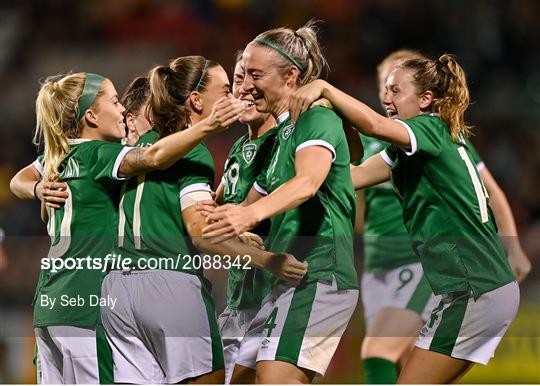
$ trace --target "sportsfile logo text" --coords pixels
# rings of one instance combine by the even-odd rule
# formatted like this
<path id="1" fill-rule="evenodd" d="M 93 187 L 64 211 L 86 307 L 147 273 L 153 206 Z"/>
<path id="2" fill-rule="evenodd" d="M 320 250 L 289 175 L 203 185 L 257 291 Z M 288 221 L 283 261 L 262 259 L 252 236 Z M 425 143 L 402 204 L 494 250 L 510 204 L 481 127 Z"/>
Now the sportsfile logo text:
<path id="1" fill-rule="evenodd" d="M 102 258 L 97 258 L 89 256 L 83 257 L 55 258 L 46 257 L 41 259 L 41 269 L 55 273 L 64 270 L 99 270 L 103 272 L 114 270 L 124 271 L 133 270 L 188 270 L 213 269 L 217 270 L 222 269 L 228 270 L 232 268 L 250 270 L 251 256 L 247 255 L 242 256 L 238 255 L 234 256 L 226 255 L 179 255 L 173 258 L 159 257 L 150 257 L 142 259 L 134 259 L 111 253 Z"/>

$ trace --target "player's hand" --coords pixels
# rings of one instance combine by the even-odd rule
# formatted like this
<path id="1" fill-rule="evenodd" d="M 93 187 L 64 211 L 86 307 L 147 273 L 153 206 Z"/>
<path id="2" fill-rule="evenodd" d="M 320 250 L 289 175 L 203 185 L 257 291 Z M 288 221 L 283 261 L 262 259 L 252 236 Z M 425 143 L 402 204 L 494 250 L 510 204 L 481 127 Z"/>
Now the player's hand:
<path id="1" fill-rule="evenodd" d="M 310 105 L 310 109 L 317 106 L 325 107 L 331 109 L 333 109 L 333 106 L 329 100 L 325 98 L 319 98 Z"/>
<path id="2" fill-rule="evenodd" d="M 36 192 L 36 197 L 41 201 L 47 206 L 53 208 L 59 208 L 64 205 L 69 195 L 67 183 L 63 182 L 55 181 L 41 180 L 37 185 L 35 190 Z"/>
<path id="3" fill-rule="evenodd" d="M 218 243 L 234 237 L 238 237 L 243 233 L 255 227 L 258 222 L 253 211 L 250 206 L 241 206 L 230 204 L 227 204 L 213 208 L 206 218 L 209 225 L 202 229 L 203 237 L 211 239 L 211 243 Z"/>
<path id="4" fill-rule="evenodd" d="M 225 97 L 220 98 L 214 105 L 209 116 L 205 119 L 209 127 L 211 132 L 216 133 L 224 131 L 232 124 L 238 120 L 246 109 L 249 107 L 246 102 L 240 100 L 235 98 L 230 94 Z"/>
<path id="5" fill-rule="evenodd" d="M 320 79 L 318 79 L 299 88 L 291 97 L 289 103 L 289 109 L 291 116 L 291 121 L 295 124 L 300 114 L 305 111 L 316 101 L 321 98 L 325 87 L 326 82 Z"/>
<path id="6" fill-rule="evenodd" d="M 218 206 L 216 202 L 213 200 L 201 200 L 203 201 L 198 201 L 195 208 L 203 217 L 207 217 L 210 213 L 212 213 L 214 209 Z"/>
<path id="7" fill-rule="evenodd" d="M 298 261 L 293 255 L 286 253 L 275 253 L 269 258 L 268 265 L 266 268 L 276 276 L 284 280 L 288 283 L 295 286 L 298 285 L 307 272 L 308 267 L 308 263 Z"/>
<path id="8" fill-rule="evenodd" d="M 519 284 L 524 280 L 531 270 L 532 266 L 530 261 L 523 251 L 520 246 L 510 249 L 508 252 L 508 257 L 509 263 L 514 274 Z"/>
<path id="9" fill-rule="evenodd" d="M 250 232 L 243 232 L 239 237 L 240 240 L 245 244 L 256 248 L 261 250 L 265 250 L 264 243 L 263 239 L 258 235 Z"/>

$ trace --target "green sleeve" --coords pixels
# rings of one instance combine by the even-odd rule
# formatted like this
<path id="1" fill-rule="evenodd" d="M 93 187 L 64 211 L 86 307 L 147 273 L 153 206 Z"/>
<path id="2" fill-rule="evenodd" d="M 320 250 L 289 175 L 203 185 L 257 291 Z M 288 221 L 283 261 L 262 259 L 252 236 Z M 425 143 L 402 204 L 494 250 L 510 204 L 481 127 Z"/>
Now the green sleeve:
<path id="1" fill-rule="evenodd" d="M 295 126 L 295 140 L 296 152 L 306 147 L 316 145 L 324 147 L 331 151 L 333 155 L 333 162 L 336 158 L 336 150 L 341 143 L 345 140 L 342 121 L 333 110 L 322 107 L 314 107 L 301 114 Z"/>
<path id="2" fill-rule="evenodd" d="M 394 145 L 390 144 L 382 151 L 380 153 L 384 161 L 391 166 L 393 166 L 393 163 L 396 161 L 398 154 L 399 149 Z"/>
<path id="3" fill-rule="evenodd" d="M 185 171 L 179 179 L 178 184 L 180 195 L 181 196 L 195 190 L 211 190 L 214 182 L 215 165 L 212 157 L 209 151 L 205 145 L 199 144 L 192 150 L 180 161 L 181 165 L 181 169 Z"/>
<path id="4" fill-rule="evenodd" d="M 125 155 L 134 148 L 125 146 L 119 143 L 107 142 L 100 142 L 96 141 L 96 146 L 87 149 L 84 153 L 86 160 L 85 164 L 94 180 L 101 183 L 107 181 L 125 179 L 118 176 L 118 171 L 121 162 Z"/>
<path id="5" fill-rule="evenodd" d="M 441 131 L 447 129 L 443 122 L 438 117 L 426 114 L 403 120 L 397 119 L 395 120 L 404 125 L 409 133 L 411 141 L 411 150 L 404 153 L 410 156 L 417 154 L 429 155 L 434 157 L 438 156 L 441 151 L 443 138 Z"/>

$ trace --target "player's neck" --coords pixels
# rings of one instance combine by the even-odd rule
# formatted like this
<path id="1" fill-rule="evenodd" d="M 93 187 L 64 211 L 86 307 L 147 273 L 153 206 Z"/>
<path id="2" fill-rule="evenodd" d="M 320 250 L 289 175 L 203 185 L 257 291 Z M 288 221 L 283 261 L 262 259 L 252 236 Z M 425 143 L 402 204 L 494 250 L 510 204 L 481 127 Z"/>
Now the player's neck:
<path id="1" fill-rule="evenodd" d="M 266 118 L 262 121 L 251 124 L 248 125 L 248 130 L 249 140 L 253 140 L 265 134 L 265 133 L 276 125 L 276 121 L 271 114 L 268 114 Z"/>

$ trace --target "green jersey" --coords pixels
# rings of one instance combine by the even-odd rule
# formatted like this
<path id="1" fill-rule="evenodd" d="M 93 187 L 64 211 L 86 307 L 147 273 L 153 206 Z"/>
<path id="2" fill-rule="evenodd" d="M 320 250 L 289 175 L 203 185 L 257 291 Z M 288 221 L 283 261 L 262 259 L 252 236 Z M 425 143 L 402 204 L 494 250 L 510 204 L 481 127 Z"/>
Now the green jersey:
<path id="1" fill-rule="evenodd" d="M 234 143 L 228 155 L 225 165 L 222 181 L 224 188 L 224 202 L 238 204 L 242 203 L 252 187 L 255 180 L 267 162 L 272 150 L 276 133 L 276 129 L 272 129 L 255 139 L 250 141 L 248 134 L 241 137 Z M 269 282 L 266 271 L 255 269 L 243 269 L 232 266 L 229 270 L 227 292 L 227 305 L 233 309 L 247 309 L 259 307 L 263 299 L 269 291 Z M 266 222 L 252 231 L 265 237 L 269 231 Z"/>
<path id="2" fill-rule="evenodd" d="M 123 186 L 120 207 L 118 230 L 121 259 L 130 258 L 133 267 L 144 269 L 148 268 L 176 270 L 194 274 L 202 275 L 202 268 L 195 258 L 197 252 L 192 248 L 181 214 L 180 197 L 194 191 L 210 191 L 213 183 L 215 165 L 206 145 L 199 144 L 183 158 L 166 170 L 150 172 L 131 179 Z M 145 147 L 154 144 L 159 138 L 158 132 L 154 128 L 139 138 L 136 146 Z"/>
<path id="3" fill-rule="evenodd" d="M 272 218 L 269 236 L 265 245 L 267 249 L 275 252 L 284 251 L 292 254 L 301 261 L 307 261 L 309 265 L 306 281 L 331 281 L 335 278 L 339 289 L 358 288 L 357 276 L 354 265 L 353 244 L 353 232 L 355 216 L 355 194 L 350 175 L 350 157 L 341 119 L 331 110 L 323 107 L 315 107 L 301 114 L 295 126 L 291 122 L 289 116 L 279 121 L 272 159 L 261 176 L 257 178 L 255 186 L 257 190 L 270 194 L 295 176 L 295 156 L 297 151 L 310 146 L 323 146 L 333 153 L 333 160 L 328 176 L 314 196 L 299 206 Z"/>
<path id="4" fill-rule="evenodd" d="M 57 209 L 48 209 L 48 222 L 47 226 L 51 241 L 50 249 L 46 260 L 42 260 L 42 266 L 34 300 L 34 326 L 67 325 L 82 327 L 94 327 L 98 319 L 100 306 L 99 301 L 101 282 L 103 277 L 106 257 L 115 251 L 116 237 L 118 199 L 121 184 L 117 181 L 117 171 L 121 160 L 129 149 L 117 143 L 88 140 L 72 140 L 70 151 L 61 162 L 58 169 L 60 181 L 67 182 L 69 195 L 64 206 Z M 56 264 L 63 260 L 63 268 Z"/>
<path id="5" fill-rule="evenodd" d="M 411 119 L 399 120 L 408 130 L 411 140 L 411 151 L 406 152 L 393 145 L 387 147 L 381 154 L 384 160 L 392 166 L 392 177 L 394 185 L 402 201 L 404 221 L 410 236 L 413 248 L 420 258 L 426 276 L 435 294 L 469 290 L 476 296 L 495 289 L 515 280 L 504 252 L 492 213 L 487 201 L 487 195 L 477 169 L 471 159 L 473 153 L 469 142 L 465 140 L 453 141 L 446 124 L 436 115 L 421 115 Z"/>
<path id="6" fill-rule="evenodd" d="M 418 258 L 413 252 L 408 234 L 403 221 L 402 207 L 390 181 L 365 189 L 365 206 L 363 239 L 364 243 L 364 267 L 366 271 L 371 272 L 393 269 L 403 265 L 418 262 Z M 364 148 L 364 161 L 383 150 L 388 144 L 378 139 L 361 135 Z"/>

